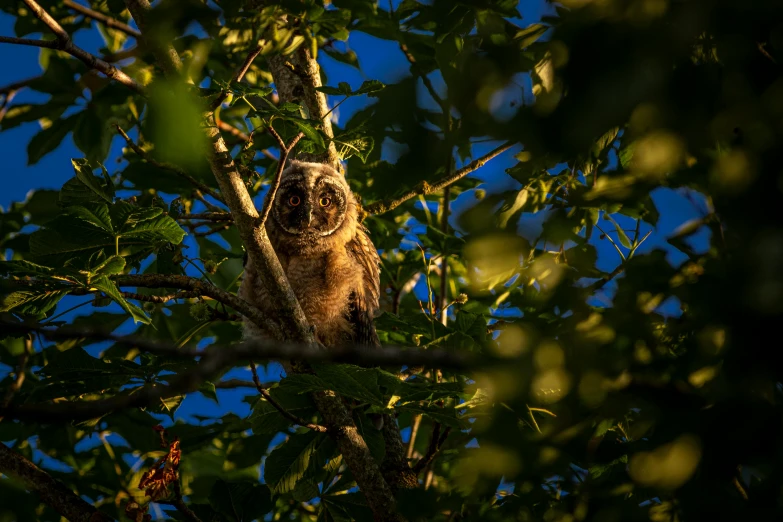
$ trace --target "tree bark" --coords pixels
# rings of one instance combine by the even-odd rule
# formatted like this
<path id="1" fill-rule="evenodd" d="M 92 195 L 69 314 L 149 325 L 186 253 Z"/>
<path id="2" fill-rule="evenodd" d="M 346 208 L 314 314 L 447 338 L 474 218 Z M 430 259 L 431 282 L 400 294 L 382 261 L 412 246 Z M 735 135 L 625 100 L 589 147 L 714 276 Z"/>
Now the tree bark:
<path id="1" fill-rule="evenodd" d="M 311 119 L 318 120 L 322 123 L 322 129 L 328 138 L 334 138 L 326 95 L 315 89 L 321 86 L 320 67 L 307 48 L 302 46 L 289 56 L 274 56 L 269 58 L 268 63 L 273 76 L 280 100 L 284 102 L 302 103 L 307 109 Z M 334 143 L 330 141 L 325 154 L 299 154 L 301 160 L 328 164 L 342 173 L 342 167 L 339 160 Z"/>
<path id="2" fill-rule="evenodd" d="M 63 517 L 72 522 L 95 522 L 112 521 L 111 517 L 100 512 L 93 506 L 80 497 L 63 484 L 22 456 L 0 442 L 0 472 L 22 483 L 28 490 L 36 492 L 40 497 L 42 501 L 54 509 Z"/>

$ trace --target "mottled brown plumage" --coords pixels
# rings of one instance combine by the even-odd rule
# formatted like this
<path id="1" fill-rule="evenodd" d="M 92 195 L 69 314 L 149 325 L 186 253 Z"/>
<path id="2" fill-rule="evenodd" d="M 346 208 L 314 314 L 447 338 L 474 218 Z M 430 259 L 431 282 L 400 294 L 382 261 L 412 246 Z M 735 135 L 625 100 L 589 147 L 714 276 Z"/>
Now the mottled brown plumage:
<path id="1" fill-rule="evenodd" d="M 322 164 L 293 161 L 282 174 L 281 182 L 266 225 L 271 242 L 293 289 L 311 325 L 315 326 L 318 339 L 327 347 L 348 344 L 379 345 L 371 319 L 379 305 L 379 257 L 365 229 L 358 221 L 357 203 L 344 177 L 334 169 Z M 245 272 L 238 295 L 270 314 L 275 314 L 275 303 L 271 302 L 251 263 L 246 263 Z M 245 321 L 245 338 L 268 337 L 258 326 Z"/>

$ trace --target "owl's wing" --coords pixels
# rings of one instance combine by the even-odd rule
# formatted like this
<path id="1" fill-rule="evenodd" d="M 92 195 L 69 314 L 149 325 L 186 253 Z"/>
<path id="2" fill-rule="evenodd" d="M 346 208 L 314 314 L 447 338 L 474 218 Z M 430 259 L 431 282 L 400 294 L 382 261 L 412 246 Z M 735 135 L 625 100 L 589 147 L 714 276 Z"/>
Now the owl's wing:
<path id="1" fill-rule="evenodd" d="M 354 237 L 347 245 L 348 254 L 358 261 L 362 271 L 363 288 L 359 291 L 351 294 L 349 307 L 350 313 L 350 320 L 354 327 L 354 343 L 372 346 L 381 346 L 373 324 L 373 315 L 379 306 L 380 288 L 380 259 L 376 250 L 368 235 L 365 227 L 359 225 Z"/>

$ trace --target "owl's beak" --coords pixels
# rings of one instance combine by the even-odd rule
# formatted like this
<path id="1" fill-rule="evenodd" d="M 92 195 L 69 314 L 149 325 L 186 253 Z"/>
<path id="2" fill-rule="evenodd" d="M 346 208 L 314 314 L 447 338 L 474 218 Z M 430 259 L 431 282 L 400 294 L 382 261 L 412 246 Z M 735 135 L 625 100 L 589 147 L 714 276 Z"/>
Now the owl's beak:
<path id="1" fill-rule="evenodd" d="M 312 208 L 308 207 L 306 210 L 306 218 L 307 218 L 306 222 L 306 226 L 309 227 L 311 225 L 312 221 Z"/>

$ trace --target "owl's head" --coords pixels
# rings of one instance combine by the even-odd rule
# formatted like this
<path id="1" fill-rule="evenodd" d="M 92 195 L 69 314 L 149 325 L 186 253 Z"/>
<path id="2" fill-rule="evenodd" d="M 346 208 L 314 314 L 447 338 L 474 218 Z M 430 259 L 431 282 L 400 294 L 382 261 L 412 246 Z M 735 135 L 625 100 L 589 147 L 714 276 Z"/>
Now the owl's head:
<path id="1" fill-rule="evenodd" d="M 281 181 L 272 209 L 272 220 L 274 225 L 270 231 L 278 244 L 282 243 L 303 253 L 309 253 L 327 250 L 350 241 L 354 234 L 357 221 L 357 206 L 356 201 L 343 175 L 327 165 L 296 161 L 292 161 L 282 174 Z"/>

